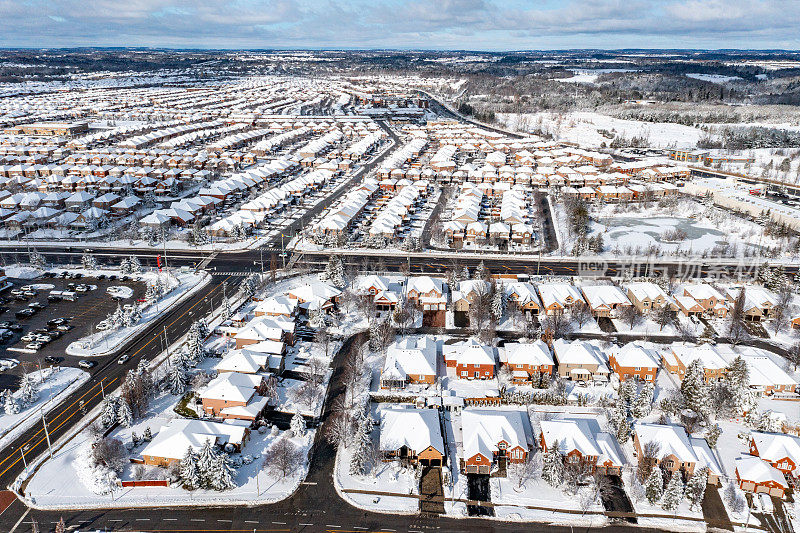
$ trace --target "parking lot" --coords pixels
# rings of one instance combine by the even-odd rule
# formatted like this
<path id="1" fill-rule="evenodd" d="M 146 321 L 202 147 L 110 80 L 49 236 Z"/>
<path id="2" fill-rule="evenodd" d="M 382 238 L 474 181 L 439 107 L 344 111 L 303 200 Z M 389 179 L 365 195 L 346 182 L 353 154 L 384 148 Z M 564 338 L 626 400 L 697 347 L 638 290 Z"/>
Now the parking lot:
<path id="1" fill-rule="evenodd" d="M 66 355 L 65 350 L 70 343 L 97 331 L 96 325 L 116 309 L 119 304 L 133 304 L 145 294 L 145 285 L 132 279 L 110 279 L 62 277 L 59 272 L 53 277 L 41 277 L 34 280 L 11 279 L 15 286 L 3 292 L 0 308 L 0 358 L 12 358 L 20 361 L 47 366 L 53 363 L 76 367 L 80 358 Z M 128 298 L 115 299 L 106 291 L 110 287 L 124 287 L 132 289 L 132 295 Z M 32 316 L 26 317 L 21 314 L 32 305 L 41 307 Z M 42 345 L 36 350 L 37 343 Z M 66 297 L 59 297 L 60 292 Z"/>

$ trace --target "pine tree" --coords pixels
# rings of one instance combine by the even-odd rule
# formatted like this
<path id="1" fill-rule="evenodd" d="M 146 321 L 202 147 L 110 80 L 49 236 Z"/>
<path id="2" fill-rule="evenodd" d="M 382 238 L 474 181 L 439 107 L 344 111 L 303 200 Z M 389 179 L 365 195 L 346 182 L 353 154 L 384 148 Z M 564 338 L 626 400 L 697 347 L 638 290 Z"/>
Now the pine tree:
<path id="1" fill-rule="evenodd" d="M 704 368 L 699 359 L 695 359 L 688 367 L 684 378 L 681 384 L 681 390 L 687 407 L 702 417 L 709 414 L 711 409 L 710 404 L 710 395 L 708 386 L 705 381 Z"/>
<path id="2" fill-rule="evenodd" d="M 20 408 L 19 404 L 10 389 L 6 389 L 4 392 L 4 411 L 7 415 L 11 415 L 16 414 L 20 412 Z"/>
<path id="3" fill-rule="evenodd" d="M 301 414 L 297 413 L 292 418 L 290 422 L 290 428 L 294 436 L 300 438 L 304 438 L 306 435 L 306 424 L 305 420 Z"/>
<path id="4" fill-rule="evenodd" d="M 120 272 L 123 274 L 130 274 L 131 272 L 131 265 L 130 260 L 129 258 L 125 258 L 121 261 L 120 266 Z"/>
<path id="5" fill-rule="evenodd" d="M 191 448 L 187 448 L 187 450 L 179 465 L 179 475 L 184 487 L 189 490 L 193 490 L 201 487 L 202 484 L 200 474 L 197 455 L 193 452 Z"/>
<path id="6" fill-rule="evenodd" d="M 558 441 L 554 441 L 547 451 L 543 453 L 542 462 L 542 470 L 541 477 L 545 482 L 554 487 L 560 486 L 564 478 L 564 464 L 559 449 L 559 445 Z"/>
<path id="7" fill-rule="evenodd" d="M 362 415 L 359 420 L 356 435 L 354 436 L 353 449 L 354 447 L 350 465 L 350 471 L 351 475 L 364 475 L 367 464 L 368 451 L 372 445 L 371 434 L 371 430 L 372 422 L 369 416 Z"/>
<path id="8" fill-rule="evenodd" d="M 684 485 L 679 471 L 673 472 L 661 499 L 661 506 L 663 510 L 672 511 L 678 508 L 684 496 Z"/>
<path id="9" fill-rule="evenodd" d="M 188 381 L 185 371 L 181 366 L 173 364 L 170 368 L 167 375 L 167 380 L 171 395 L 179 396 L 184 394 Z"/>
<path id="10" fill-rule="evenodd" d="M 216 453 L 210 439 L 207 439 L 204 443 L 198 456 L 197 461 L 200 483 L 200 487 L 207 487 L 211 485 L 211 480 L 215 466 Z"/>
<path id="11" fill-rule="evenodd" d="M 661 498 L 664 492 L 664 486 L 663 473 L 658 465 L 654 465 L 645 483 L 645 494 L 648 501 L 651 505 L 655 505 Z"/>
<path id="12" fill-rule="evenodd" d="M 630 425 L 626 419 L 622 419 L 617 426 L 616 437 L 619 443 L 623 445 L 629 441 L 631 434 L 631 430 Z"/>
<path id="13" fill-rule="evenodd" d="M 104 401 L 101 417 L 101 422 L 104 427 L 109 427 L 117 421 L 118 404 L 119 402 L 117 397 L 107 396 Z"/>
<path id="14" fill-rule="evenodd" d="M 473 274 L 475 280 L 480 280 L 484 279 L 486 269 L 483 261 L 481 261 L 476 268 Z M 467 279 L 469 278 L 464 278 Z"/>
<path id="15" fill-rule="evenodd" d="M 131 270 L 131 274 L 141 274 L 142 270 L 142 268 L 140 260 L 136 256 L 132 256 L 130 259 Z"/>
<path id="16" fill-rule="evenodd" d="M 722 432 L 722 428 L 717 424 L 713 424 L 706 430 L 705 438 L 709 446 L 713 448 L 716 447 L 717 442 Z"/>
<path id="17" fill-rule="evenodd" d="M 93 255 L 88 253 L 84 253 L 81 259 L 82 267 L 87 270 L 97 270 L 97 263 L 96 259 Z"/>
<path id="18" fill-rule="evenodd" d="M 638 418 L 642 418 L 649 415 L 652 409 L 652 404 L 654 396 L 655 387 L 653 382 L 645 382 L 636 399 L 633 410 L 634 417 Z"/>
<path id="19" fill-rule="evenodd" d="M 210 483 L 210 488 L 219 491 L 229 490 L 235 487 L 235 472 L 231 466 L 226 454 L 218 452 L 216 451 Z"/>
<path id="20" fill-rule="evenodd" d="M 25 406 L 30 406 L 38 400 L 38 392 L 34 386 L 31 379 L 28 375 L 24 375 L 22 379 L 21 391 L 20 396 L 20 402 Z"/>
<path id="21" fill-rule="evenodd" d="M 142 437 L 143 441 L 147 442 L 151 441 L 153 437 L 152 432 L 149 426 L 147 426 L 144 431 Z"/>
<path id="22" fill-rule="evenodd" d="M 126 401 L 123 400 L 119 402 L 117 413 L 117 421 L 121 425 L 125 427 L 130 427 L 133 422 L 133 415 L 132 411 L 130 407 Z"/>
<path id="23" fill-rule="evenodd" d="M 500 321 L 504 315 L 506 310 L 506 296 L 505 291 L 502 285 L 498 285 L 494 293 L 492 304 L 492 312 L 496 320 Z"/>
<path id="24" fill-rule="evenodd" d="M 695 472 L 689 479 L 686 485 L 686 497 L 689 501 L 691 510 L 699 508 L 703 500 L 708 481 L 708 473 L 709 471 L 707 467 L 703 467 L 703 468 Z"/>

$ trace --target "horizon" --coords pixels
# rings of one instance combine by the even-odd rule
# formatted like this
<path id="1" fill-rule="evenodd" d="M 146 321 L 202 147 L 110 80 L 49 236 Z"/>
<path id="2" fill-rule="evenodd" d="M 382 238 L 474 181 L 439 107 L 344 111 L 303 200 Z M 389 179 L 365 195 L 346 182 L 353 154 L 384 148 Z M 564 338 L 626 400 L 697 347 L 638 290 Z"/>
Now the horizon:
<path id="1" fill-rule="evenodd" d="M 655 49 L 675 50 L 676 40 L 689 49 L 711 50 L 720 49 L 800 50 L 800 4 L 786 0 L 753 3 L 742 0 L 663 0 L 655 2 L 610 0 L 545 0 L 534 2 L 526 0 L 382 0 L 375 2 L 355 0 L 345 3 L 309 0 L 139 0 L 121 4 L 112 0 L 46 2 L 42 0 L 8 0 L 0 4 L 0 48 L 145 47 L 206 50 L 299 49 L 355 49 L 520 51 L 527 50 Z"/>

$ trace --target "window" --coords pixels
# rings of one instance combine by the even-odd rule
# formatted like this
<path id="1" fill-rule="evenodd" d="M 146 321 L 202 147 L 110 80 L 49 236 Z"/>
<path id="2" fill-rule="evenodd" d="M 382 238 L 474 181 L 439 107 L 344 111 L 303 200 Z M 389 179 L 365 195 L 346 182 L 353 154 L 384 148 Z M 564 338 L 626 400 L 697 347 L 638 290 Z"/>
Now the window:
<path id="1" fill-rule="evenodd" d="M 480 373 L 481 372 L 477 371 L 473 373 L 475 378 L 479 378 L 480 377 Z"/>
<path id="2" fill-rule="evenodd" d="M 501 450 L 503 450 L 507 448 L 507 444 L 505 442 L 501 442 L 498 444 L 498 448 Z"/>
<path id="3" fill-rule="evenodd" d="M 671 460 L 668 460 L 664 461 L 664 466 L 667 468 L 673 468 L 674 466 L 674 462 Z"/>
<path id="4" fill-rule="evenodd" d="M 638 372 L 642 371 L 641 370 L 641 367 L 635 367 L 635 371 Z"/>
<path id="5" fill-rule="evenodd" d="M 461 373 L 462 377 L 466 377 L 468 376 L 468 372 L 466 371 L 462 371 Z"/>

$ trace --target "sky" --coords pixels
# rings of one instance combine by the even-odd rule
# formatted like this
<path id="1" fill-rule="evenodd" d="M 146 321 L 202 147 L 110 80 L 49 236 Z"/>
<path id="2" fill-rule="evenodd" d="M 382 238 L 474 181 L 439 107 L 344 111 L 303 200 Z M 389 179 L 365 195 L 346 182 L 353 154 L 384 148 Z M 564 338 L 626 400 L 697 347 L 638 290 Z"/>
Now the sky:
<path id="1" fill-rule="evenodd" d="M 371 48 L 487 50 L 617 48 L 703 48 L 800 49 L 800 0 L 787 0 L 369 0 L 0 0 L 0 47 L 143 46 L 173 48 Z"/>

